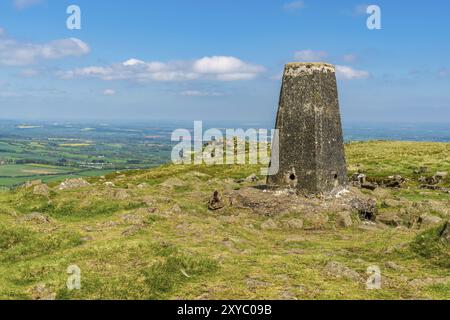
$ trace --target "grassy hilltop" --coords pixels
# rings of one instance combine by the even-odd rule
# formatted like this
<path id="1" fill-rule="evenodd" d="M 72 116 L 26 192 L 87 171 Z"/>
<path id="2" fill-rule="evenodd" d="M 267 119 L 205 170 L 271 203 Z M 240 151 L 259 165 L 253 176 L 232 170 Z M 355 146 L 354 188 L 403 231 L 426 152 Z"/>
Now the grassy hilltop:
<path id="1" fill-rule="evenodd" d="M 0 193 L 0 299 L 301 299 L 450 299 L 450 246 L 440 238 L 450 215 L 449 175 L 438 183 L 436 190 L 420 188 L 422 178 L 429 178 L 438 172 L 450 172 L 450 143 L 376 142 L 349 143 L 346 147 L 349 174 L 364 172 L 370 181 L 379 183 L 393 175 L 400 175 L 408 180 L 399 188 L 378 188 L 373 191 L 364 189 L 355 191 L 376 200 L 378 212 L 376 221 L 363 221 L 357 211 L 348 210 L 351 221 L 341 224 L 342 212 L 329 211 L 316 216 L 304 208 L 287 212 L 256 212 L 249 207 L 227 206 L 220 210 L 208 211 L 208 201 L 216 190 L 224 194 L 264 183 L 244 179 L 260 171 L 258 166 L 184 166 L 166 165 L 153 169 L 111 174 L 103 178 L 88 178 L 89 185 L 60 190 L 58 183 L 19 188 L 13 191 Z M 366 290 L 367 268 L 375 265 L 381 269 L 382 285 L 380 290 Z M 66 284 L 69 265 L 77 265 L 81 270 L 81 290 L 68 291 Z M 320 207 L 320 200 L 304 199 L 313 208 Z"/>

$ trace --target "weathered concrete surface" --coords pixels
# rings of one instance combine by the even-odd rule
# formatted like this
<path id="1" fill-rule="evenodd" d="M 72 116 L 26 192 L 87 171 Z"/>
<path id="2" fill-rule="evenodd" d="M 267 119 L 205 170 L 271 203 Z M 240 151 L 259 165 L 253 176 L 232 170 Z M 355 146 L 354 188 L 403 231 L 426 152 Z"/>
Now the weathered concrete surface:
<path id="1" fill-rule="evenodd" d="M 279 173 L 268 177 L 268 184 L 282 187 L 287 186 L 295 188 L 301 193 L 310 194 L 327 193 L 347 184 L 347 174 L 337 88 L 335 69 L 333 65 L 322 63 L 290 63 L 285 66 L 276 125 L 279 130 Z"/>

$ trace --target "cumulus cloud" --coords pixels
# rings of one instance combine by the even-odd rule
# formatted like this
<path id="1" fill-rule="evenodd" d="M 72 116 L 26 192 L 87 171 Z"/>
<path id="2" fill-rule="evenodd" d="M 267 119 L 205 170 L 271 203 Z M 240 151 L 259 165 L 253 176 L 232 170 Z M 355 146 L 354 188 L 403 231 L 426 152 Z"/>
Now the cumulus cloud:
<path id="1" fill-rule="evenodd" d="M 354 68 L 347 66 L 337 65 L 336 68 L 336 73 L 339 78 L 347 80 L 361 79 L 365 79 L 369 77 L 371 75 L 368 71 L 352 69 Z"/>
<path id="2" fill-rule="evenodd" d="M 14 0 L 13 3 L 14 7 L 19 10 L 22 10 L 32 6 L 37 5 L 43 3 L 43 0 Z"/>
<path id="3" fill-rule="evenodd" d="M 301 51 L 297 51 L 294 53 L 294 57 L 297 61 L 306 62 L 313 62 L 322 61 L 328 57 L 328 53 L 325 51 L 304 50 L 303 50 Z"/>
<path id="4" fill-rule="evenodd" d="M 108 96 L 112 96 L 116 94 L 116 91 L 112 89 L 106 89 L 103 91 L 103 95 Z"/>
<path id="5" fill-rule="evenodd" d="M 296 11 L 300 10 L 304 8 L 304 1 L 300 0 L 296 1 L 295 1 L 287 3 L 283 5 L 283 9 L 287 11 Z"/>
<path id="6" fill-rule="evenodd" d="M 33 64 L 40 60 L 51 60 L 74 56 L 81 56 L 89 53 L 90 49 L 88 45 L 82 41 L 76 38 L 61 39 L 42 44 L 21 42 L 6 36 L 5 33 L 0 31 L 0 65 L 17 66 L 24 66 Z"/>
<path id="7" fill-rule="evenodd" d="M 254 78 L 266 70 L 263 66 L 247 63 L 235 57 L 223 56 L 215 56 L 211 57 L 206 57 L 193 61 L 179 61 L 165 62 L 153 61 L 147 62 L 132 58 L 121 63 L 117 63 L 106 66 L 91 66 L 67 71 L 59 73 L 60 77 L 65 79 L 82 78 L 96 78 L 107 81 L 118 80 L 131 80 L 140 82 L 153 81 L 188 81 L 200 79 L 209 79 L 221 81 L 249 80 Z"/>

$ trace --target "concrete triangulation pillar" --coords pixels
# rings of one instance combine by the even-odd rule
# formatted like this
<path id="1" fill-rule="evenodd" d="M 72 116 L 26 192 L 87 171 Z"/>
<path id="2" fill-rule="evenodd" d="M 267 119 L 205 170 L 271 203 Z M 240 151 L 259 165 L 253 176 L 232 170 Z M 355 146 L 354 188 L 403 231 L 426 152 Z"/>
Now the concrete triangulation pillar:
<path id="1" fill-rule="evenodd" d="M 277 161 L 278 173 L 268 177 L 268 185 L 296 188 L 302 194 L 319 194 L 328 193 L 347 184 L 347 173 L 341 120 L 339 106 L 335 69 L 333 65 L 322 63 L 289 63 L 285 67 L 276 124 L 279 134 L 278 154 L 273 151 L 271 163 Z"/>

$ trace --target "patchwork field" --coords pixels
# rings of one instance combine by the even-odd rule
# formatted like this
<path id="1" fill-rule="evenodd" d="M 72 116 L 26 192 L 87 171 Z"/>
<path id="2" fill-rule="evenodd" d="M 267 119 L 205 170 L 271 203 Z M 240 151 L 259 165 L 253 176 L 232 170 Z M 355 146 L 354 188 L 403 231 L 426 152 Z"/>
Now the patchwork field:
<path id="1" fill-rule="evenodd" d="M 98 177 L 65 184 L 62 191 L 59 182 L 0 193 L 0 298 L 9 299 L 308 299 L 450 299 L 450 245 L 444 238 L 450 215 L 449 177 L 442 174 L 450 171 L 450 143 L 367 142 L 347 144 L 346 149 L 350 176 L 357 171 L 366 173 L 369 181 L 381 184 L 374 190 L 352 188 L 341 198 L 303 198 L 287 194 L 278 195 L 263 191 L 264 179 L 252 176 L 261 169 L 256 166 L 182 166 L 166 165 L 153 169 L 110 174 L 103 179 Z M 368 221 L 356 207 L 347 207 L 346 200 L 354 196 L 376 203 L 376 213 Z M 81 290 L 69 290 L 66 286 L 69 266 L 76 266 L 81 272 Z M 374 266 L 380 270 L 381 287 L 368 291 L 366 283 Z M 380 185 L 393 174 L 402 176 L 405 180 L 398 188 L 388 188 Z M 207 209 L 214 190 L 222 196 L 216 210 Z M 428 189 L 420 182 L 435 176 L 437 171 L 444 177 Z"/>

